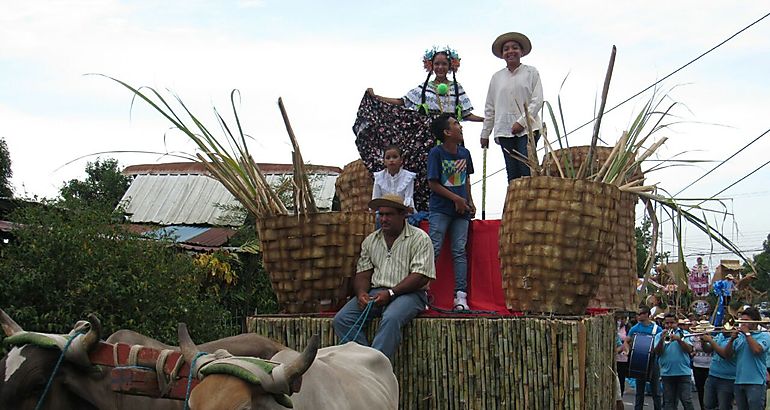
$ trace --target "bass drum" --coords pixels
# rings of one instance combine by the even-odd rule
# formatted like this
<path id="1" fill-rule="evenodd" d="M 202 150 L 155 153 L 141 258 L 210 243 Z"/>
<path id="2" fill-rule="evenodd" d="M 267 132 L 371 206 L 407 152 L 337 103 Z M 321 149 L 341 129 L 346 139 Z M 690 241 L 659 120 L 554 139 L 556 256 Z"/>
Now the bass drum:
<path id="1" fill-rule="evenodd" d="M 653 355 L 653 346 L 654 336 L 647 334 L 635 334 L 629 356 L 628 365 L 628 377 L 642 379 L 646 379 L 647 377 Z"/>

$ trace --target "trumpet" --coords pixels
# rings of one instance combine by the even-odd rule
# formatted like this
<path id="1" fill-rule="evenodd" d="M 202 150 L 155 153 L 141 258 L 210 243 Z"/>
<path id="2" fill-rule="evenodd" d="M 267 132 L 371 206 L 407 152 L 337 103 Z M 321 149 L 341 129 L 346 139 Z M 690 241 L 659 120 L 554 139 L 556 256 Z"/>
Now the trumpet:
<path id="1" fill-rule="evenodd" d="M 666 344 L 671 342 L 672 340 L 672 335 L 677 334 L 679 334 L 681 338 L 683 334 L 683 333 L 681 329 L 677 329 L 673 330 L 669 330 L 665 332 L 667 333 L 665 334 L 663 339 Z"/>

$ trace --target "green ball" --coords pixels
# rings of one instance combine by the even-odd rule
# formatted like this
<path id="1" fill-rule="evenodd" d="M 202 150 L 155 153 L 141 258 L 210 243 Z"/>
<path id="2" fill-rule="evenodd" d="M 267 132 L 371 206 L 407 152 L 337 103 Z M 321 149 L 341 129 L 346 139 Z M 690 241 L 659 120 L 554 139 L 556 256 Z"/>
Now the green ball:
<path id="1" fill-rule="evenodd" d="M 436 88 L 439 95 L 443 95 L 447 94 L 448 90 L 448 86 L 446 84 L 442 83 L 441 82 Z"/>

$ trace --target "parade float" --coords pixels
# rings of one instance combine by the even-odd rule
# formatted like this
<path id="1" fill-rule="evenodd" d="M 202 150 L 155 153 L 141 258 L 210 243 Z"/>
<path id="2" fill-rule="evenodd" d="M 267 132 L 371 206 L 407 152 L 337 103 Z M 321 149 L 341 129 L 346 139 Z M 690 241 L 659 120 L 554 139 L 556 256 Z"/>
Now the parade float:
<path id="1" fill-rule="evenodd" d="M 636 200 L 641 198 L 649 212 L 653 202 L 681 220 L 689 221 L 727 249 L 738 251 L 730 241 L 672 199 L 658 194 L 655 185 L 645 185 L 641 165 L 664 143 L 665 137 L 653 143 L 651 137 L 668 111 L 659 109 L 660 99 L 651 98 L 626 132 L 610 147 L 598 147 L 597 139 L 614 60 L 614 49 L 590 146 L 570 148 L 556 126 L 558 150 L 544 134 L 545 162 L 539 165 L 531 130 L 529 156 L 521 157 L 533 174 L 510 183 L 502 220 L 475 220 L 471 222 L 468 252 L 469 305 L 475 311 L 455 313 L 450 311 L 453 274 L 448 251 L 437 261 L 437 279 L 431 284 L 432 308 L 407 324 L 393 367 L 401 388 L 400 408 L 411 409 L 549 409 L 599 409 L 613 407 L 615 325 L 611 309 L 630 310 L 638 303 L 635 292 L 636 265 L 633 225 Z M 355 262 L 361 241 L 374 229 L 374 221 L 364 205 L 371 195 L 371 169 L 357 160 L 346 166 L 338 181 L 341 212 L 317 212 L 303 169 L 304 162 L 282 102 L 278 102 L 292 143 L 294 171 L 292 211 L 287 209 L 267 184 L 248 150 L 233 99 L 237 127 L 223 126 L 226 141 L 220 141 L 188 111 L 191 127 L 181 120 L 157 92 L 149 96 L 122 82 L 139 98 L 150 104 L 197 144 L 200 152 L 194 156 L 256 217 L 263 259 L 283 313 L 248 317 L 248 329 L 300 351 L 312 335 L 319 335 L 322 347 L 339 344 L 331 325 L 334 312 L 349 294 L 347 282 L 355 274 Z M 648 265 L 654 260 L 654 241 Z"/>

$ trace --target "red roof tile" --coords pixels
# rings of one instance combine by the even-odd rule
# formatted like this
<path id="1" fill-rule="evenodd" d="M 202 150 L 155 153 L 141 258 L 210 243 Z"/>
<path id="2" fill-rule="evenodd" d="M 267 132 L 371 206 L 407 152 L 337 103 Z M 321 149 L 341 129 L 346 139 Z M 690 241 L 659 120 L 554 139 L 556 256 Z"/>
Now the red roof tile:
<path id="1" fill-rule="evenodd" d="M 230 238 L 237 232 L 232 229 L 216 227 L 213 227 L 200 234 L 185 241 L 185 243 L 209 247 L 217 247 L 225 245 Z"/>

